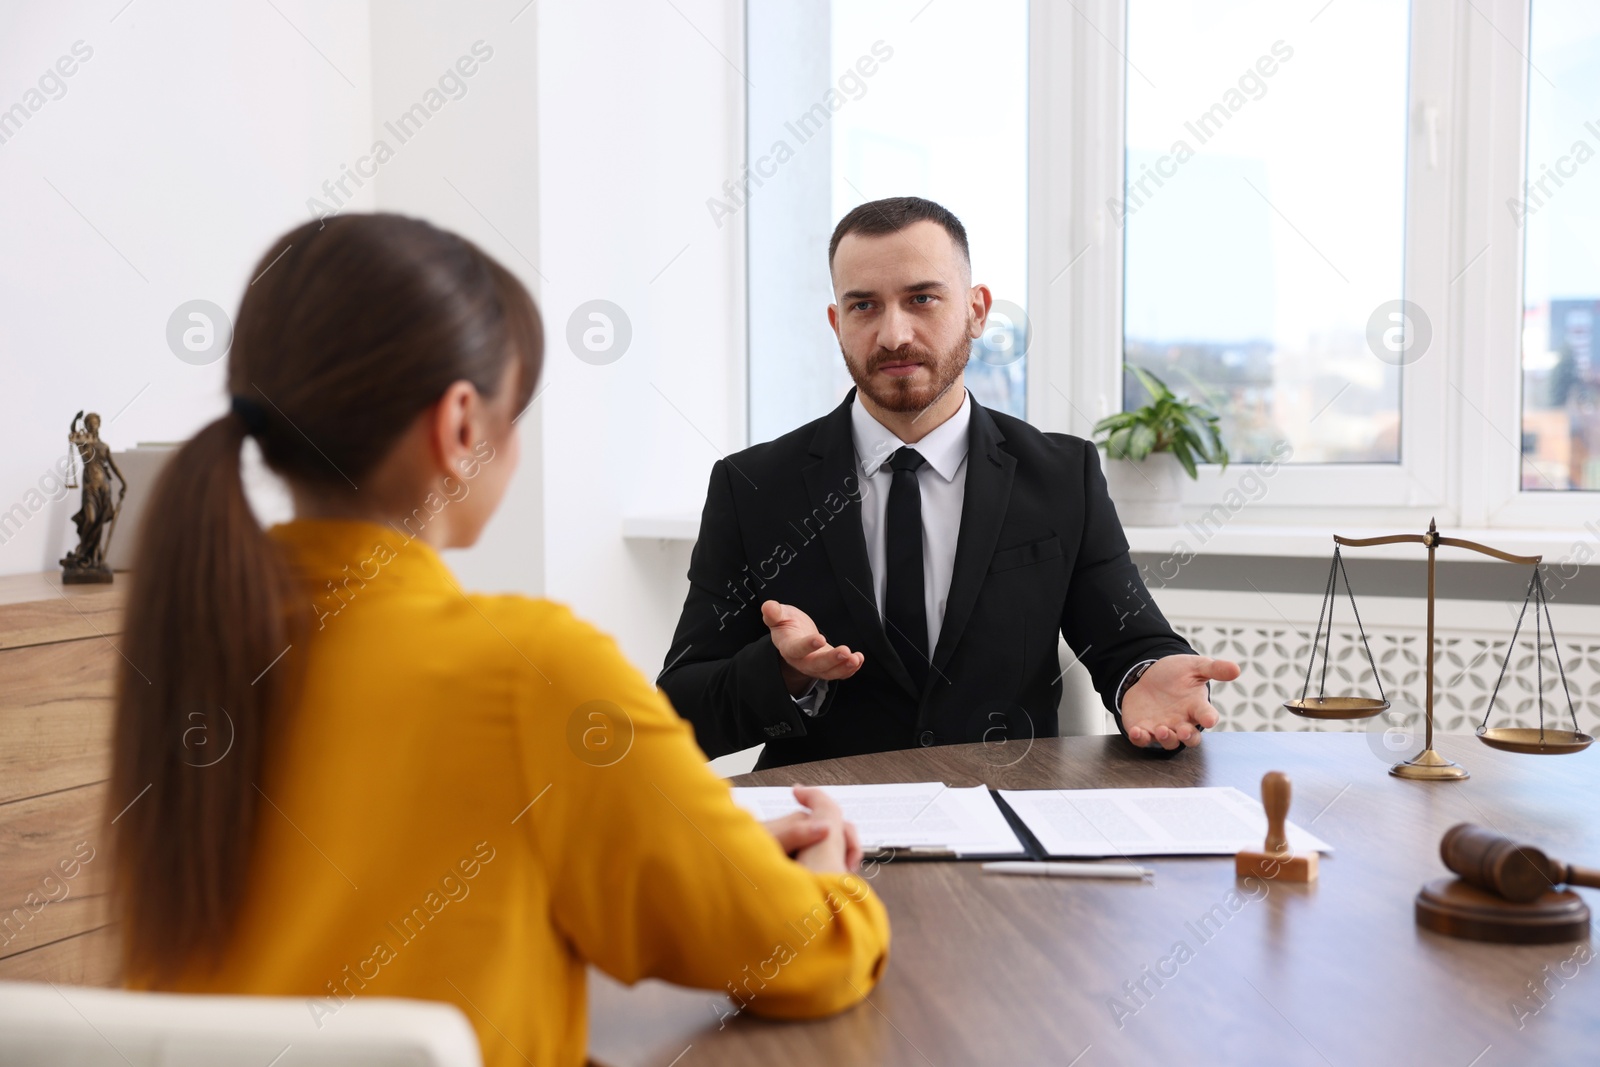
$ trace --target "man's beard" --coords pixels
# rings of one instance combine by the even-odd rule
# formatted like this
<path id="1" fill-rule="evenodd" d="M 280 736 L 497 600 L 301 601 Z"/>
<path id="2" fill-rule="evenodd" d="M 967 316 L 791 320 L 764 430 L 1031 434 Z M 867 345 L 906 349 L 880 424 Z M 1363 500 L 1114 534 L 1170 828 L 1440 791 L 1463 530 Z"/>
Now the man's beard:
<path id="1" fill-rule="evenodd" d="M 936 358 L 926 351 L 912 348 L 893 351 L 878 349 L 860 369 L 841 348 L 847 368 L 859 391 L 884 410 L 896 413 L 920 412 L 930 407 L 958 381 L 970 359 L 972 338 L 965 335 L 942 356 Z M 910 378 L 896 378 L 875 374 L 880 366 L 908 360 L 920 361 L 929 373 L 930 380 L 916 383 Z"/>

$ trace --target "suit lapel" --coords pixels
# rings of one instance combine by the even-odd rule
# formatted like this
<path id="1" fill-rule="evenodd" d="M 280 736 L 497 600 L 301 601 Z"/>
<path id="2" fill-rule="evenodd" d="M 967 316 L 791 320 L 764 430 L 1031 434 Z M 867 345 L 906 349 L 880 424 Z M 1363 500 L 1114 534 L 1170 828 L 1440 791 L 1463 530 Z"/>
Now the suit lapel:
<path id="1" fill-rule="evenodd" d="M 1000 447 L 1004 438 L 989 412 L 973 399 L 972 406 L 966 481 L 952 578 L 929 679 L 930 686 L 943 669 L 960 640 L 986 576 L 1005 519 L 1016 462 L 1013 456 Z"/>
<path id="2" fill-rule="evenodd" d="M 876 606 L 875 590 L 860 517 L 862 476 L 857 464 L 851 430 L 850 408 L 855 396 L 853 389 L 842 405 L 826 418 L 813 438 L 810 453 L 817 458 L 802 471 L 811 508 L 830 515 L 826 500 L 831 494 L 847 495 L 849 486 L 856 486 L 854 505 L 843 510 L 823 527 L 821 535 L 840 594 L 862 639 L 855 650 L 880 663 L 892 679 L 914 697 L 918 695 L 912 679 L 889 642 Z M 970 482 L 966 499 L 971 499 Z M 832 641 L 836 635 L 824 634 Z"/>

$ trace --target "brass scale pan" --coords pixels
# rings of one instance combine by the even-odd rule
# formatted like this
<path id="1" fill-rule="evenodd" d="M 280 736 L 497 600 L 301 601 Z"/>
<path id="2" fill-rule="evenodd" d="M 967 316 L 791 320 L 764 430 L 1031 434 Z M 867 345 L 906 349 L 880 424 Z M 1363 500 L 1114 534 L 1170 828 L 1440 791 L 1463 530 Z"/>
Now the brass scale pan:
<path id="1" fill-rule="evenodd" d="M 1306 718 L 1347 720 L 1369 718 L 1389 708 L 1390 702 L 1383 699 L 1359 696 L 1312 696 L 1304 698 L 1294 698 L 1284 702 L 1284 707 L 1293 713 Z"/>
<path id="2" fill-rule="evenodd" d="M 1478 730 L 1478 739 L 1491 747 L 1511 752 L 1530 754 L 1567 754 L 1583 750 L 1593 742 L 1592 736 L 1577 731 L 1533 728 L 1498 727 Z"/>

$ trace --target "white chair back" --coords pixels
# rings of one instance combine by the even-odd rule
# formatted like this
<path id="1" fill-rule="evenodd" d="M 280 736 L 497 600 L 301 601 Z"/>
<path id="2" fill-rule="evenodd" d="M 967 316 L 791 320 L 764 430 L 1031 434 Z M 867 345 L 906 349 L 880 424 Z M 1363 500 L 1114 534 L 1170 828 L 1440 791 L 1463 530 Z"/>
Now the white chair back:
<path id="1" fill-rule="evenodd" d="M 0 982 L 0 1067 L 481 1067 L 480 1050 L 471 1024 L 457 1007 L 443 1003 L 393 998 L 354 998 L 330 1011 L 322 998 L 199 995 L 139 992 L 37 983 Z"/>

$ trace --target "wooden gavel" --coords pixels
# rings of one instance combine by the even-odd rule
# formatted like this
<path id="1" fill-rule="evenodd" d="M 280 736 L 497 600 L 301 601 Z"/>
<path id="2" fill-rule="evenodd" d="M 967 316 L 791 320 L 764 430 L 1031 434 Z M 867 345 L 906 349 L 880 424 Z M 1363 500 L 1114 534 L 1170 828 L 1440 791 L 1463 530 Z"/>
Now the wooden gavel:
<path id="1" fill-rule="evenodd" d="M 1571 866 L 1551 858 L 1537 848 L 1519 845 L 1503 836 L 1470 823 L 1461 823 L 1449 829 L 1441 840 L 1440 853 L 1445 865 L 1465 882 L 1513 902 L 1528 903 L 1561 884 L 1600 888 L 1600 871 Z"/>

